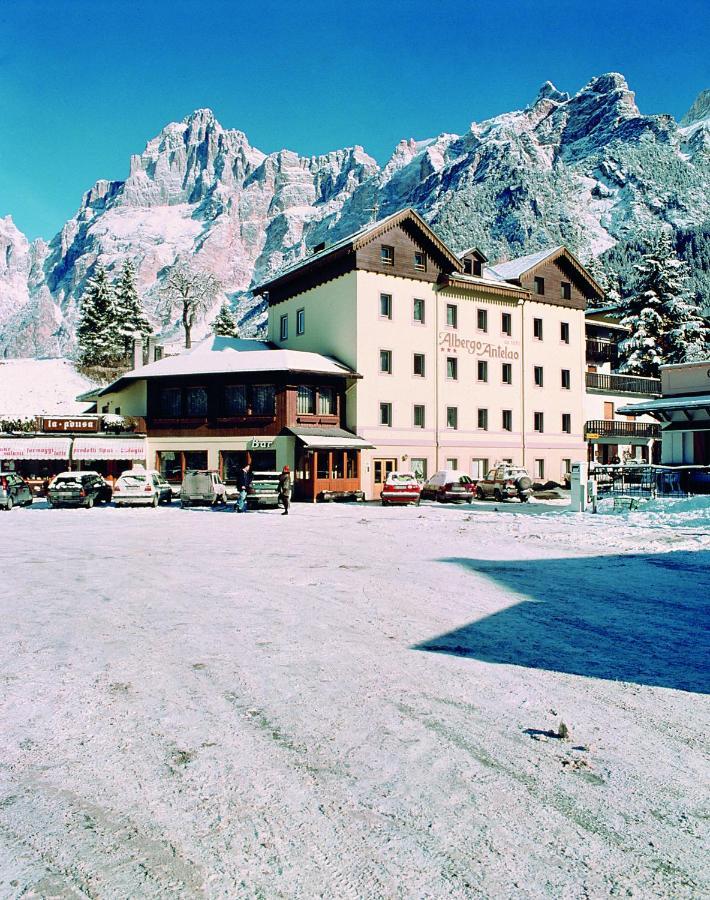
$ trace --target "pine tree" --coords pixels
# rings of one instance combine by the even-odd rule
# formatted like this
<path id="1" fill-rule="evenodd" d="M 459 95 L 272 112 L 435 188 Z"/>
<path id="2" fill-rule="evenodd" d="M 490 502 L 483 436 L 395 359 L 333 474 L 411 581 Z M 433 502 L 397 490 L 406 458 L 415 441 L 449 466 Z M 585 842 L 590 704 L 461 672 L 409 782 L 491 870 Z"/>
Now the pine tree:
<path id="1" fill-rule="evenodd" d="M 81 301 L 81 315 L 77 330 L 77 339 L 79 350 L 79 360 L 83 366 L 111 366 L 123 355 L 122 341 L 118 332 L 116 314 L 116 302 L 114 292 L 103 266 L 98 264 L 92 278 L 88 281 L 86 289 Z"/>
<path id="2" fill-rule="evenodd" d="M 115 288 L 116 306 L 116 322 L 124 353 L 130 352 L 133 339 L 138 332 L 146 339 L 153 330 L 141 304 L 135 282 L 135 271 L 131 260 L 126 260 Z"/>
<path id="3" fill-rule="evenodd" d="M 588 308 L 592 308 L 612 306 L 618 306 L 621 302 L 620 280 L 617 274 L 608 272 L 599 257 L 591 257 L 585 266 L 588 271 L 601 287 L 604 293 L 603 297 L 597 300 L 589 301 Z"/>
<path id="4" fill-rule="evenodd" d="M 652 242 L 641 263 L 637 264 L 638 279 L 636 292 L 626 302 L 626 314 L 621 323 L 632 331 L 629 337 L 619 343 L 619 348 L 623 361 L 619 370 L 635 374 L 658 377 L 660 365 L 707 358 L 710 353 L 710 329 L 690 299 L 688 265 L 676 255 L 669 233 L 661 232 Z"/>
<path id="5" fill-rule="evenodd" d="M 239 337 L 238 327 L 228 302 L 224 301 L 217 316 L 212 324 L 212 329 L 215 335 L 230 337 Z"/>

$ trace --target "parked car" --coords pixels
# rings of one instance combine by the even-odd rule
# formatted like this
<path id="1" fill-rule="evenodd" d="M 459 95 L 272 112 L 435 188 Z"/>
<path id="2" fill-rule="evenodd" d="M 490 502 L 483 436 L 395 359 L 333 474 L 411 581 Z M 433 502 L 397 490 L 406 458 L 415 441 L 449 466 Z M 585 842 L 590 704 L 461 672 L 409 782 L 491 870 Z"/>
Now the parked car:
<path id="1" fill-rule="evenodd" d="M 122 473 L 113 488 L 113 498 L 116 506 L 141 505 L 156 507 L 161 503 L 172 503 L 172 491 L 170 485 L 157 471 L 151 470 L 132 469 Z"/>
<path id="2" fill-rule="evenodd" d="M 470 502 L 474 499 L 476 483 L 469 474 L 456 470 L 443 470 L 434 474 L 430 479 L 426 481 L 422 489 L 422 499 L 430 499 L 442 502 L 452 502 L 457 503 Z"/>
<path id="3" fill-rule="evenodd" d="M 279 489 L 279 472 L 266 471 L 253 473 L 252 481 L 247 493 L 246 501 L 248 508 L 253 508 L 261 506 L 274 507 L 278 507 Z"/>
<path id="4" fill-rule="evenodd" d="M 525 468 L 503 464 L 489 471 L 485 478 L 478 481 L 476 487 L 476 497 L 481 500 L 491 498 L 499 502 L 517 497 L 522 502 L 527 502 L 533 493 L 532 480 Z"/>
<path id="5" fill-rule="evenodd" d="M 97 503 L 109 503 L 112 498 L 112 489 L 109 483 L 98 473 L 94 471 L 60 472 L 50 483 L 47 494 L 47 502 L 49 507 L 71 506 L 82 506 L 86 508 L 91 508 Z"/>
<path id="6" fill-rule="evenodd" d="M 27 505 L 31 505 L 33 501 L 33 495 L 30 487 L 25 480 L 14 472 L 0 472 L 0 508 L 10 511 L 14 506 Z"/>
<path id="7" fill-rule="evenodd" d="M 214 506 L 226 503 L 227 491 L 226 486 L 217 472 L 209 470 L 188 470 L 185 475 L 181 486 L 180 497 L 183 509 L 192 505 L 205 504 Z"/>
<path id="8" fill-rule="evenodd" d="M 414 504 L 419 505 L 421 494 L 421 486 L 415 475 L 410 472 L 390 472 L 387 476 L 380 495 L 383 506 L 394 504 Z"/>

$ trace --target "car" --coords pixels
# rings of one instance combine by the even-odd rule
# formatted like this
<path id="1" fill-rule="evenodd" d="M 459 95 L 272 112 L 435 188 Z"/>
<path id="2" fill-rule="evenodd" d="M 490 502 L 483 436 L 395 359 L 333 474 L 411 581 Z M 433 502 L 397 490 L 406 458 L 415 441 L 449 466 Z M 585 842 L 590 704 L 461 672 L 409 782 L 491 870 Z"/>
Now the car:
<path id="1" fill-rule="evenodd" d="M 478 481 L 476 487 L 476 496 L 478 500 L 493 499 L 499 502 L 517 497 L 521 502 L 527 502 L 533 493 L 532 480 L 525 468 L 508 464 L 501 464 L 490 470 L 484 479 Z"/>
<path id="2" fill-rule="evenodd" d="M 25 480 L 14 472 L 0 472 L 0 508 L 9 511 L 15 506 L 28 505 L 32 505 L 33 499 L 32 490 Z"/>
<path id="3" fill-rule="evenodd" d="M 382 506 L 394 504 L 400 505 L 411 504 L 419 505 L 421 494 L 421 485 L 414 474 L 410 472 L 399 472 L 395 471 L 388 474 L 380 495 Z"/>
<path id="4" fill-rule="evenodd" d="M 476 483 L 470 475 L 457 470 L 441 470 L 426 481 L 422 489 L 422 499 L 430 499 L 442 502 L 452 502 L 457 503 L 470 502 L 474 499 Z"/>
<path id="5" fill-rule="evenodd" d="M 277 507 L 279 502 L 279 481 L 280 473 L 273 471 L 265 471 L 263 472 L 254 472 L 252 476 L 252 480 L 247 492 L 246 501 L 248 508 L 253 508 L 261 506 L 273 507 Z"/>
<path id="6" fill-rule="evenodd" d="M 172 490 L 169 484 L 158 471 L 135 468 L 122 473 L 113 488 L 113 500 L 117 507 L 133 505 L 151 506 L 155 509 L 161 503 L 172 503 Z"/>
<path id="7" fill-rule="evenodd" d="M 97 471 L 68 471 L 57 474 L 50 484 L 47 493 L 47 503 L 49 507 L 72 506 L 82 506 L 90 509 L 97 503 L 109 503 L 112 498 L 112 489 L 110 485 Z"/>
<path id="8" fill-rule="evenodd" d="M 180 492 L 181 506 L 185 508 L 192 505 L 205 504 L 215 506 L 219 504 L 226 504 L 227 494 L 227 489 L 218 472 L 211 470 L 188 470 L 183 479 Z"/>

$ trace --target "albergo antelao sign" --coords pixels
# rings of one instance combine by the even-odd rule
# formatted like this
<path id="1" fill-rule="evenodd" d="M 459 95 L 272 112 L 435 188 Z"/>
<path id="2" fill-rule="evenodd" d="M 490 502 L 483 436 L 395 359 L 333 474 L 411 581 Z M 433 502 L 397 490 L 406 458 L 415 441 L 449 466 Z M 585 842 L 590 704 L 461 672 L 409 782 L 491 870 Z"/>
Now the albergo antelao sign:
<path id="1" fill-rule="evenodd" d="M 62 433 L 69 432 L 73 433 L 80 432 L 82 433 L 99 432 L 99 421 L 98 417 L 92 418 L 72 417 L 74 418 L 62 417 L 43 417 L 41 421 L 42 431 L 49 433 Z"/>
<path id="2" fill-rule="evenodd" d="M 495 358 L 507 360 L 519 360 L 519 351 L 504 345 L 496 345 L 486 341 L 475 339 L 460 338 L 457 334 L 449 332 L 439 332 L 439 346 L 449 350 L 465 350 L 470 354 L 490 358 Z"/>

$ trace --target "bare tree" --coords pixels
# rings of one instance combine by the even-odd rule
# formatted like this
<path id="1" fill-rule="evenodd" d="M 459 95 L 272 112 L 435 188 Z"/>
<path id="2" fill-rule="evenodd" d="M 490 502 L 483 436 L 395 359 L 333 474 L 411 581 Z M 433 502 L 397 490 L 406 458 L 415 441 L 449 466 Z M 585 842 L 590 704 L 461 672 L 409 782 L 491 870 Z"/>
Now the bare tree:
<path id="1" fill-rule="evenodd" d="M 180 313 L 185 335 L 185 348 L 191 348 L 191 331 L 198 315 L 208 309 L 213 303 L 221 288 L 221 283 L 213 274 L 195 269 L 188 260 L 179 259 L 170 270 L 159 291 L 161 301 L 159 307 L 160 313 L 166 322 L 177 308 Z"/>

